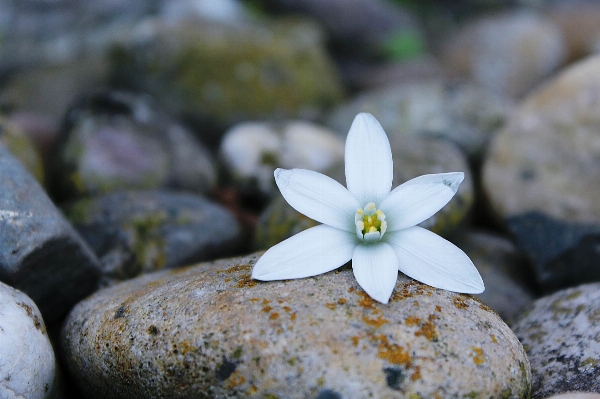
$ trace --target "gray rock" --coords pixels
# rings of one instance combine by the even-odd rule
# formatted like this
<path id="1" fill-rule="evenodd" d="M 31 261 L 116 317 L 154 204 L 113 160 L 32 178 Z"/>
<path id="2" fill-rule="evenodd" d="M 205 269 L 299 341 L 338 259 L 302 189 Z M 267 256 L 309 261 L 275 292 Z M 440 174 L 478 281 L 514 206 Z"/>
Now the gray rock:
<path id="1" fill-rule="evenodd" d="M 211 21 L 191 21 L 173 24 L 155 20 L 146 22 L 138 29 L 144 35 L 134 35 L 114 48 L 110 56 L 113 71 L 114 81 L 155 96 L 172 112 L 189 116 L 194 119 L 222 126 L 228 126 L 246 120 L 254 120 L 275 117 L 314 118 L 320 115 L 324 109 L 341 100 L 343 89 L 332 63 L 325 50 L 321 31 L 316 24 L 289 20 L 277 21 L 265 20 L 249 23 L 230 24 Z"/>
<path id="2" fill-rule="evenodd" d="M 225 133 L 221 143 L 220 152 L 220 157 L 228 173 L 239 190 L 248 194 L 260 193 L 267 197 L 272 195 L 276 188 L 273 176 L 274 170 L 279 167 L 287 169 L 300 168 L 322 172 L 343 160 L 345 146 L 343 140 L 333 132 L 328 129 L 312 123 L 303 121 L 288 121 L 279 123 L 257 122 L 246 122 L 233 127 Z"/>
<path id="3" fill-rule="evenodd" d="M 460 171 L 465 173 L 465 177 L 452 201 L 430 218 L 419 225 L 443 236 L 447 236 L 467 221 L 470 212 L 474 201 L 474 194 L 473 181 L 465 156 L 454 144 L 445 140 L 423 137 L 406 136 L 401 138 L 393 138 L 391 142 L 394 166 L 393 188 L 411 179 L 421 175 L 433 173 L 456 172 Z M 294 210 L 283 198 L 278 192 L 261 215 L 256 225 L 254 245 L 256 249 L 265 249 L 303 230 L 316 225 L 317 223 Z M 346 186 L 344 165 L 339 163 L 324 173 Z"/>
<path id="4" fill-rule="evenodd" d="M 472 297 L 432 288 L 400 275 L 390 304 L 383 305 L 370 299 L 358 285 L 349 267 L 311 278 L 264 283 L 250 279 L 251 268 L 258 256 L 254 255 L 202 264 L 189 268 L 143 276 L 99 292 L 79 304 L 72 312 L 64 325 L 61 338 L 63 351 L 71 371 L 89 398 L 279 397 L 291 398 L 374 397 L 423 397 L 524 398 L 529 396 L 530 370 L 523 348 L 512 332 L 493 311 Z"/>
<path id="5" fill-rule="evenodd" d="M 36 305 L 27 295 L 0 282 L 0 360 L 0 397 L 8 399 L 44 399 L 57 398 L 61 390 L 60 375 L 52 346 L 47 334 L 45 325 L 41 315 Z"/>
<path id="6" fill-rule="evenodd" d="M 519 98 L 562 64 L 566 54 L 566 46 L 561 30 L 550 20 L 531 12 L 518 11 L 482 18 L 467 25 L 453 37 L 449 41 L 443 50 L 443 60 L 451 73 L 461 76 L 468 76 L 480 84 L 498 93 Z"/>
<path id="7" fill-rule="evenodd" d="M 503 221 L 516 238 L 518 245 L 526 251 L 535 264 L 537 281 L 547 291 L 600 279 L 600 273 L 595 265 L 600 261 L 597 245 L 600 240 L 600 207 L 597 200 L 600 196 L 600 173 L 598 132 L 600 127 L 600 57 L 593 57 L 572 66 L 527 98 L 507 126 L 499 132 L 490 150 L 482 172 L 484 190 L 498 219 Z"/>
<path id="8" fill-rule="evenodd" d="M 142 273 L 179 266 L 238 253 L 241 248 L 241 227 L 233 215 L 226 209 L 202 197 L 189 194 L 152 191 L 122 191 L 107 195 L 80 200 L 65 208 L 66 216 L 95 252 L 100 260 L 105 281 L 127 279 Z"/>
<path id="9" fill-rule="evenodd" d="M 208 193 L 216 184 L 216 171 L 209 153 L 191 133 L 169 117 L 148 98 L 126 92 L 97 92 L 79 99 L 67 114 L 65 126 L 61 134 L 56 152 L 54 172 L 56 196 L 60 198 L 94 194 L 102 194 L 121 189 L 156 189 L 161 188 L 182 189 L 202 193 Z"/>
<path id="10" fill-rule="evenodd" d="M 524 253 L 519 250 L 512 242 L 505 238 L 497 235 L 480 231 L 469 231 L 453 237 L 452 242 L 464 251 L 471 259 L 476 266 L 485 284 L 485 292 L 476 296 L 498 313 L 505 321 L 510 323 L 517 316 L 533 301 L 534 295 L 532 287 L 533 277 L 531 267 Z"/>
<path id="11" fill-rule="evenodd" d="M 373 113 L 393 142 L 395 138 L 403 139 L 408 136 L 429 136 L 446 138 L 456 143 L 473 159 L 480 159 L 492 135 L 504 122 L 512 106 L 512 102 L 506 98 L 494 94 L 480 86 L 467 83 L 448 83 L 441 80 L 429 80 L 392 86 L 361 94 L 333 111 L 327 122 L 332 129 L 340 133 L 346 134 L 355 115 L 361 112 Z"/>
<path id="12" fill-rule="evenodd" d="M 67 221 L 35 180 L 15 158 L 4 147 L 0 145 L 0 193 L 0 280 L 24 292 L 38 304 L 46 322 L 50 324 L 59 320 L 78 301 L 94 289 L 99 276 L 99 264 L 94 254 Z"/>
<path id="13" fill-rule="evenodd" d="M 513 326 L 513 330 L 525 347 L 531 363 L 533 378 L 532 399 L 543 398 L 550 395 L 575 391 L 599 392 L 600 385 L 600 283 L 594 283 L 563 290 L 537 300 L 529 311 Z"/>

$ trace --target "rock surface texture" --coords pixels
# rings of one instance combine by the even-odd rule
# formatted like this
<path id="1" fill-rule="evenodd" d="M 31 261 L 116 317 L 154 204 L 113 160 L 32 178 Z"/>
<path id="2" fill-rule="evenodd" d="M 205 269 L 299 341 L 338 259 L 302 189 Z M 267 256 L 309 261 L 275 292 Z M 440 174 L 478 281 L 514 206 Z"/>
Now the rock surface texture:
<path id="1" fill-rule="evenodd" d="M 46 322 L 50 324 L 64 316 L 75 303 L 94 289 L 99 277 L 99 264 L 94 254 L 60 212 L 37 182 L 13 156 L 0 144 L 0 225 L 0 280 L 24 292 L 38 304 Z"/>
<path id="2" fill-rule="evenodd" d="M 261 283 L 250 278 L 251 269 L 259 255 L 254 255 L 202 264 L 189 268 L 143 276 L 99 292 L 79 304 L 68 317 L 62 333 L 62 347 L 71 370 L 88 398 L 129 398 L 133 397 L 208 398 L 243 397 L 280 398 L 345 398 L 368 397 L 387 398 L 416 397 L 525 398 L 529 396 L 530 370 L 523 348 L 512 332 L 493 311 L 472 297 L 431 288 L 400 275 L 390 304 L 384 305 L 374 302 L 359 287 L 349 267 L 308 279 Z"/>
<path id="3" fill-rule="evenodd" d="M 514 235 L 519 246 L 527 252 L 534 262 L 538 281 L 546 292 L 587 282 L 600 280 L 600 252 L 596 249 L 600 240 L 600 179 L 600 134 L 600 56 L 595 56 L 573 65 L 528 97 L 521 106 L 510 123 L 499 133 L 490 149 L 483 171 L 483 186 L 494 211 Z"/>
<path id="4" fill-rule="evenodd" d="M 53 350 L 41 315 L 36 305 L 27 295 L 0 282 L 0 397 L 7 399 L 37 399 L 56 398 L 59 389 L 58 370 Z"/>
<path id="5" fill-rule="evenodd" d="M 530 361 L 533 375 L 532 398 L 543 398 L 550 395 L 575 391 L 600 392 L 600 283 L 594 283 L 560 291 L 537 300 L 531 310 L 514 325 L 513 329 L 525 347 Z"/>

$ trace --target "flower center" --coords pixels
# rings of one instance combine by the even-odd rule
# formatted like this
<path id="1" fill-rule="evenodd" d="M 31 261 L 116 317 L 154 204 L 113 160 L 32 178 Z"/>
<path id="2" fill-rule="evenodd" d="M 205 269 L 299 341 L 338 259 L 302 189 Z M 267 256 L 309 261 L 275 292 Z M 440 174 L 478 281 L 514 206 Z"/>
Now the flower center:
<path id="1" fill-rule="evenodd" d="M 377 209 L 375 204 L 372 202 L 366 205 L 363 210 L 361 207 L 357 211 L 355 215 L 355 221 L 357 236 L 361 241 L 372 242 L 381 240 L 387 228 L 387 224 L 385 220 L 385 214 L 379 209 Z"/>

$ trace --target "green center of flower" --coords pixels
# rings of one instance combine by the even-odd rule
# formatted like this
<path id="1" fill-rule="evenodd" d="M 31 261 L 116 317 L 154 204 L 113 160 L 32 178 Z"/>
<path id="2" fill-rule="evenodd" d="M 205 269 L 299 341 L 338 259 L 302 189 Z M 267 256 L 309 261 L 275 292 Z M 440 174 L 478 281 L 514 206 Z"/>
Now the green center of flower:
<path id="1" fill-rule="evenodd" d="M 356 213 L 355 218 L 355 222 L 357 235 L 360 240 L 368 242 L 379 241 L 383 236 L 387 228 L 387 224 L 385 220 L 385 214 L 379 209 L 377 209 L 375 204 L 372 202 L 367 204 L 364 208 L 359 208 Z"/>

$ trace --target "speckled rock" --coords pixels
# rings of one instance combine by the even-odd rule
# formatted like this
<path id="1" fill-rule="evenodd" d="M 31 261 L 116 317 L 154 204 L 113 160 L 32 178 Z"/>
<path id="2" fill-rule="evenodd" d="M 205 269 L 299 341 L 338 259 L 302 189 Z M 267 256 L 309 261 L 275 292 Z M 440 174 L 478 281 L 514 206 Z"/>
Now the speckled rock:
<path id="1" fill-rule="evenodd" d="M 107 195 L 79 200 L 64 209 L 66 215 L 97 255 L 101 263 L 104 280 L 131 278 L 141 273 L 174 267 L 238 253 L 241 243 L 241 228 L 234 216 L 226 209 L 202 197 L 190 194 L 152 191 L 120 191 Z"/>
<path id="2" fill-rule="evenodd" d="M 548 19 L 530 12 L 517 11 L 512 13 L 502 14 L 484 18 L 470 23 L 449 40 L 443 51 L 443 60 L 451 72 L 458 75 L 469 76 L 477 82 L 499 93 L 516 97 L 523 95 L 542 79 L 559 67 L 565 58 L 566 48 L 565 41 L 560 28 Z"/>
<path id="3" fill-rule="evenodd" d="M 572 66 L 527 98 L 509 124 L 499 133 L 490 149 L 483 171 L 483 188 L 498 219 L 502 220 L 514 235 L 519 246 L 529 254 L 535 264 L 537 280 L 547 292 L 563 287 L 600 280 L 600 254 L 596 248 L 600 239 L 600 204 L 597 200 L 600 196 L 600 135 L 600 56 L 595 56 Z"/>
<path id="4" fill-rule="evenodd" d="M 430 218 L 419 225 L 440 235 L 447 236 L 466 221 L 474 201 L 474 193 L 472 176 L 464 154 L 453 144 L 445 140 L 422 137 L 407 136 L 393 139 L 391 143 L 394 165 L 393 188 L 415 177 L 426 174 L 456 171 L 461 171 L 465 173 L 465 177 L 452 201 Z M 294 210 L 278 192 L 277 192 L 256 223 L 254 245 L 256 249 L 266 249 L 303 230 L 316 225 L 317 223 Z M 346 186 L 345 171 L 343 163 L 339 163 L 324 173 Z"/>
<path id="5" fill-rule="evenodd" d="M 44 399 L 57 398 L 61 388 L 56 360 L 41 314 L 35 304 L 27 295 L 0 282 L 0 360 L 0 397 L 8 399 Z"/>
<path id="6" fill-rule="evenodd" d="M 525 254 L 518 249 L 512 242 L 501 236 L 481 231 L 468 231 L 453 238 L 452 242 L 464 251 L 471 259 L 476 266 L 485 283 L 485 291 L 481 294 L 475 295 L 499 314 L 505 321 L 510 322 L 524 310 L 534 300 L 534 294 L 532 284 L 533 279 L 531 267 L 526 258 Z"/>
<path id="7" fill-rule="evenodd" d="M 410 82 L 405 84 L 388 87 L 361 94 L 333 111 L 328 120 L 328 125 L 337 132 L 346 134 L 355 115 L 361 112 L 370 112 L 378 119 L 392 142 L 396 137 L 403 139 L 407 136 L 430 136 L 446 138 L 456 143 L 472 158 L 480 159 L 492 135 L 504 122 L 512 106 L 512 101 L 492 93 L 482 87 L 467 83 L 447 83 L 441 80 L 430 80 L 432 81 Z"/>
<path id="8" fill-rule="evenodd" d="M 531 365 L 533 378 L 532 399 L 543 398 L 550 395 L 572 391 L 600 392 L 600 283 L 594 283 L 563 290 L 537 300 L 531 310 L 525 313 L 512 328 L 526 349 Z"/>
<path id="9" fill-rule="evenodd" d="M 41 158 L 33 142 L 19 126 L 0 116 L 0 145 L 4 144 L 11 152 L 27 169 L 35 178 L 39 182 L 43 185 L 44 177 L 44 171 Z"/>
<path id="10" fill-rule="evenodd" d="M 61 133 L 56 151 L 54 174 L 56 197 L 61 198 L 93 194 L 101 194 L 121 189 L 153 189 L 162 188 L 181 189 L 203 193 L 209 192 L 216 184 L 216 171 L 209 153 L 191 133 L 169 117 L 148 98 L 126 92 L 95 92 L 77 100 L 66 115 L 65 125 Z"/>
<path id="11" fill-rule="evenodd" d="M 328 129 L 312 123 L 301 121 L 290 121 L 281 123 L 255 122 L 248 122 L 237 125 L 226 132 L 221 143 L 220 156 L 229 174 L 238 188 L 242 191 L 250 194 L 259 192 L 264 195 L 271 195 L 276 189 L 272 172 L 278 167 L 289 169 L 294 168 L 302 168 L 322 172 L 343 160 L 345 144 L 340 137 Z"/>
<path id="12" fill-rule="evenodd" d="M 322 109 L 338 102 L 344 93 L 336 72 L 324 48 L 322 33 L 316 24 L 305 22 L 261 20 L 255 23 L 222 24 L 211 21 L 191 21 L 174 24 L 166 24 L 159 21 L 145 21 L 137 30 L 141 35 L 132 35 L 129 41 L 115 48 L 111 56 L 115 81 L 154 95 L 173 112 L 186 114 L 196 119 L 200 118 L 221 126 L 227 126 L 245 120 L 265 119 L 274 116 L 297 117 L 314 117 L 320 115 Z"/>
<path id="13" fill-rule="evenodd" d="M 61 319 L 75 303 L 94 289 L 99 276 L 99 263 L 93 253 L 56 207 L 39 184 L 11 154 L 6 148 L 0 145 L 0 221 L 0 280 L 24 292 L 38 304 L 46 322 L 50 324 Z"/>
<path id="14" fill-rule="evenodd" d="M 385 305 L 374 302 L 359 287 L 349 267 L 307 279 L 262 283 L 250 279 L 251 268 L 259 255 L 254 255 L 202 264 L 190 268 L 147 275 L 98 292 L 75 307 L 63 327 L 61 339 L 64 355 L 73 374 L 88 398 L 188 398 L 263 397 L 281 398 L 420 397 L 527 398 L 530 386 L 530 369 L 523 348 L 512 332 L 493 311 L 472 297 L 431 288 L 400 275 L 390 303 Z"/>

